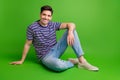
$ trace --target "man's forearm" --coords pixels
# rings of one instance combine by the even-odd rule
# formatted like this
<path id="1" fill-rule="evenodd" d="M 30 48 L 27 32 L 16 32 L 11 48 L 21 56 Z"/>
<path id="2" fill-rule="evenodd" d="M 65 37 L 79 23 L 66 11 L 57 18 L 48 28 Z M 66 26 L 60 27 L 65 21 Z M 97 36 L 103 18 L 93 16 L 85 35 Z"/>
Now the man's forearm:
<path id="1" fill-rule="evenodd" d="M 21 60 L 23 63 L 25 59 L 30 47 L 30 45 L 26 44 L 25 43 L 23 52 Z"/>
<path id="2" fill-rule="evenodd" d="M 30 45 L 32 42 L 32 40 L 26 40 L 26 43 L 25 43 L 23 51 L 21 60 L 17 61 L 14 61 L 9 64 L 11 64 L 15 65 L 18 64 L 22 64 L 24 61 L 29 50 L 30 46 Z"/>
<path id="3" fill-rule="evenodd" d="M 69 31 L 68 32 L 69 34 L 72 33 L 75 28 L 75 24 L 73 23 L 68 23 L 68 25 L 67 26 Z"/>

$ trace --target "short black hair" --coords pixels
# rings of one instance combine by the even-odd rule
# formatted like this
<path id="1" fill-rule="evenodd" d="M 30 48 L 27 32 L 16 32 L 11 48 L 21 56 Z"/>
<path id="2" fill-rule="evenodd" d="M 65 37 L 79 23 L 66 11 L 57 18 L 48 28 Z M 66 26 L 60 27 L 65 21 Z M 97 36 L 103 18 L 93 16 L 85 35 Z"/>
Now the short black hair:
<path id="1" fill-rule="evenodd" d="M 45 10 L 49 10 L 53 15 L 53 10 L 51 6 L 47 5 L 43 6 L 41 8 L 41 13 Z"/>

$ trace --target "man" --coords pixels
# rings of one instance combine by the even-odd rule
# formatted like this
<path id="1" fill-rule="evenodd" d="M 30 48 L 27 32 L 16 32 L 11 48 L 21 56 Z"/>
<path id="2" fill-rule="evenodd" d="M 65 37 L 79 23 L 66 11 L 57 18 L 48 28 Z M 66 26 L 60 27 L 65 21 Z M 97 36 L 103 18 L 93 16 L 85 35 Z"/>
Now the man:
<path id="1" fill-rule="evenodd" d="M 12 64 L 22 64 L 24 61 L 29 50 L 31 43 L 32 43 L 35 48 L 38 59 L 47 67 L 55 71 L 62 71 L 72 67 L 76 64 L 77 64 L 79 68 L 84 68 L 88 70 L 96 71 L 100 70 L 97 67 L 93 66 L 87 62 L 83 55 L 84 54 L 82 49 L 80 43 L 77 33 L 75 29 L 75 24 L 73 23 L 65 23 L 51 22 L 53 11 L 51 7 L 47 5 L 42 7 L 41 6 L 40 20 L 36 21 L 27 28 L 27 38 L 26 43 L 25 43 L 23 52 L 22 57 L 20 61 L 16 61 L 9 63 Z M 68 45 L 70 45 L 74 51 L 77 57 L 76 59 L 69 58 L 69 60 L 67 61 L 61 60 L 60 57 L 64 52 L 66 49 Z M 67 29 L 62 38 L 57 42 L 56 39 L 56 30 Z"/>

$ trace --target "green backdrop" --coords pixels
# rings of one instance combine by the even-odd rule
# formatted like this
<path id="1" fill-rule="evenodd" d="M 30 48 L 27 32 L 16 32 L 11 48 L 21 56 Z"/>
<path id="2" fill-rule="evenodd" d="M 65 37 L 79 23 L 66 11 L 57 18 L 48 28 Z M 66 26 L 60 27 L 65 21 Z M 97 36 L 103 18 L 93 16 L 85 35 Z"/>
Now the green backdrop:
<path id="1" fill-rule="evenodd" d="M 120 57 L 120 5 L 120 0 L 1 0 L 0 3 L 0 80 L 114 80 L 119 80 L 120 68 L 119 70 L 120 64 Z M 75 67 L 60 73 L 53 72 L 45 68 L 37 62 L 37 58 L 36 58 L 34 49 L 32 46 L 27 57 L 24 63 L 24 64 L 17 66 L 19 65 L 12 66 L 14 65 L 9 65 L 9 62 L 20 59 L 25 41 L 26 39 L 26 28 L 33 22 L 39 19 L 39 17 L 40 7 L 44 5 L 50 5 L 52 6 L 54 10 L 53 21 L 62 22 L 73 22 L 76 24 L 76 28 L 78 32 L 84 52 L 85 52 L 85 56 L 89 62 L 99 67 L 101 71 L 97 72 L 93 72 L 81 69 L 78 69 L 76 65 Z M 67 58 L 76 56 L 70 47 L 69 46 L 65 53 L 61 58 L 66 60 Z M 57 33 L 57 39 L 58 39 L 62 36 L 63 32 L 64 31 L 60 31 L 58 32 Z"/>

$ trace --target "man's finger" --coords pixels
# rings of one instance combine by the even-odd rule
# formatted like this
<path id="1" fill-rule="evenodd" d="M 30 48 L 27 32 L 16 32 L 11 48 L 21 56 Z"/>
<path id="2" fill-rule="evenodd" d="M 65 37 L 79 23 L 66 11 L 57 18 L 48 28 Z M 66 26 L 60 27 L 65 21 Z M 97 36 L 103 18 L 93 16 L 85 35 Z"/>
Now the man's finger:
<path id="1" fill-rule="evenodd" d="M 70 39 L 68 37 L 67 42 L 69 46 L 70 44 Z"/>

